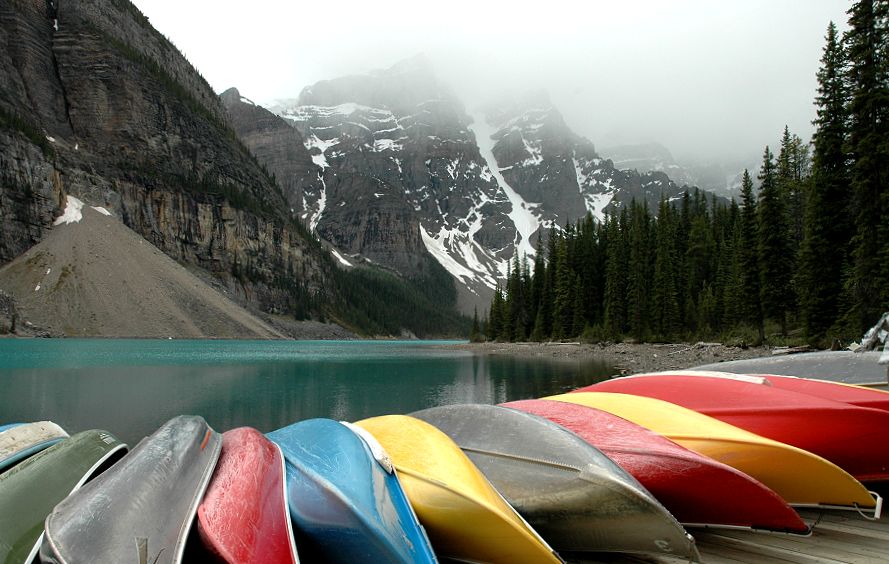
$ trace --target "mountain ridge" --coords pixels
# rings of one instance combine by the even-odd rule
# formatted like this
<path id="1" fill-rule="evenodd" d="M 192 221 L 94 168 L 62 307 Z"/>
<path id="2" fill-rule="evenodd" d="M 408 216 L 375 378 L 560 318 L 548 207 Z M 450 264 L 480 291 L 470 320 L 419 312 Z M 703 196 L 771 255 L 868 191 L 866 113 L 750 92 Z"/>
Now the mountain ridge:
<path id="1" fill-rule="evenodd" d="M 458 287 L 461 311 L 466 314 L 489 301 L 495 287 L 505 280 L 509 261 L 515 256 L 533 256 L 538 235 L 544 229 L 581 219 L 589 211 L 600 223 L 606 215 L 635 200 L 647 200 L 654 211 L 661 197 L 677 200 L 685 190 L 660 171 L 621 170 L 597 153 L 592 142 L 574 133 L 542 90 L 490 105 L 470 114 L 450 90 L 436 79 L 427 60 L 414 58 L 385 69 L 318 82 L 303 89 L 298 99 L 283 100 L 268 108 L 300 132 L 315 164 L 323 169 L 324 191 L 307 195 L 300 213 L 309 226 L 345 260 L 371 260 L 408 277 L 422 255 L 429 254 L 450 273 Z M 369 211 L 382 208 L 388 213 L 388 229 L 372 239 L 363 236 Z M 392 249 L 399 249 L 398 257 L 385 255 Z"/>

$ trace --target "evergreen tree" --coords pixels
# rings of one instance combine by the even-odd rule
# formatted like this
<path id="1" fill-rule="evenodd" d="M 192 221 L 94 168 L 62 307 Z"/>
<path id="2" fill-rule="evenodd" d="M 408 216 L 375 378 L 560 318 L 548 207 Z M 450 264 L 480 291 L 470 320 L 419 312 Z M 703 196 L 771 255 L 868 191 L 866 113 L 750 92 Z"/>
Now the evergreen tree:
<path id="1" fill-rule="evenodd" d="M 652 284 L 652 328 L 655 334 L 661 338 L 668 340 L 674 338 L 678 330 L 679 322 L 679 315 L 675 284 L 676 280 L 676 258 L 674 250 L 674 242 L 675 238 L 674 229 L 673 211 L 666 199 L 662 199 L 658 211 L 658 218 L 656 228 L 656 243 L 654 272 Z"/>
<path id="2" fill-rule="evenodd" d="M 851 237 L 848 219 L 848 191 L 849 179 L 846 152 L 844 148 L 848 122 L 846 106 L 847 95 L 844 54 L 838 38 L 836 27 L 832 21 L 828 28 L 820 69 L 817 74 L 818 89 L 815 101 L 817 107 L 816 130 L 813 136 L 814 149 L 811 181 L 806 192 L 803 217 L 803 238 L 800 250 L 798 275 L 799 307 L 806 335 L 811 340 L 821 339 L 838 317 L 846 250 Z"/>
<path id="3" fill-rule="evenodd" d="M 554 226 L 549 231 L 547 245 L 547 253 L 545 277 L 543 281 L 542 294 L 540 306 L 542 324 L 540 328 L 540 332 L 545 338 L 549 338 L 552 334 L 553 315 L 554 303 L 554 295 L 556 283 L 556 270 L 555 265 L 559 235 Z"/>
<path id="4" fill-rule="evenodd" d="M 698 300 L 698 309 L 697 313 L 698 319 L 697 323 L 699 336 L 706 337 L 713 333 L 713 328 L 716 323 L 716 312 L 715 308 L 716 304 L 715 296 L 710 285 L 706 284 L 700 294 Z"/>
<path id="5" fill-rule="evenodd" d="M 527 311 L 524 277 L 522 269 L 527 263 L 520 263 L 517 256 L 512 262 L 507 287 L 506 309 L 507 313 L 507 318 L 504 323 L 504 338 L 513 341 L 522 341 L 526 339 L 527 335 L 528 316 Z"/>
<path id="6" fill-rule="evenodd" d="M 474 312 L 472 324 L 470 331 L 469 338 L 471 342 L 481 342 L 481 331 L 479 321 L 477 308 L 474 308 Z"/>
<path id="7" fill-rule="evenodd" d="M 848 315 L 852 331 L 859 333 L 875 322 L 889 301 L 889 231 L 889 64 L 887 60 L 889 37 L 889 0 L 859 0 L 849 10 L 849 29 L 845 37 L 849 67 L 848 76 L 851 99 L 849 105 L 850 121 L 848 147 L 853 162 L 851 170 L 851 186 L 854 193 L 854 213 L 856 229 L 853 239 L 852 265 L 846 283 L 850 307 Z"/>
<path id="8" fill-rule="evenodd" d="M 607 250 L 604 303 L 604 330 L 609 337 L 617 339 L 624 333 L 626 321 L 626 311 L 627 263 L 625 231 L 622 227 L 626 225 L 626 209 L 621 212 L 620 219 L 616 216 L 610 216 L 607 221 L 606 228 L 608 245 Z"/>
<path id="9" fill-rule="evenodd" d="M 650 217 L 646 203 L 638 204 L 634 199 L 631 204 L 629 232 L 628 237 L 627 298 L 628 310 L 627 314 L 628 330 L 637 340 L 642 341 L 648 331 L 649 313 L 648 309 L 650 281 L 651 277 L 650 266 L 650 253 L 651 249 L 649 232 L 650 224 Z"/>
<path id="10" fill-rule="evenodd" d="M 560 238 L 556 249 L 555 272 L 555 282 L 552 334 L 553 340 L 560 340 L 569 336 L 572 328 L 572 314 L 573 298 L 571 294 L 573 278 L 573 274 L 568 265 L 567 243 L 565 238 Z"/>
<path id="11" fill-rule="evenodd" d="M 787 315 L 791 300 L 790 283 L 790 272 L 785 264 L 790 253 L 788 238 L 788 230 L 786 226 L 785 200 L 778 184 L 773 156 L 767 145 L 764 152 L 762 168 L 759 177 L 761 184 L 758 207 L 759 217 L 759 241 L 761 300 L 764 316 L 779 323 L 782 335 L 787 335 Z"/>
<path id="12" fill-rule="evenodd" d="M 573 297 L 572 314 L 572 322 L 570 335 L 574 337 L 581 335 L 583 331 L 586 321 L 583 310 L 583 294 L 581 286 L 581 280 L 579 275 L 575 275 L 573 280 L 571 292 Z"/>
<path id="13" fill-rule="evenodd" d="M 742 199 L 743 207 L 740 220 L 740 234 L 738 248 L 738 263 L 740 267 L 740 284 L 739 291 L 742 308 L 741 316 L 745 323 L 753 327 L 758 331 L 761 341 L 763 337 L 763 318 L 760 287 L 760 272 L 758 244 L 759 238 L 758 213 L 756 202 L 753 192 L 753 184 L 749 173 L 745 169 L 742 179 Z"/>
<path id="14" fill-rule="evenodd" d="M 504 298 L 499 285 L 495 289 L 488 319 L 489 332 L 487 336 L 489 340 L 494 341 L 502 337 L 501 332 L 503 321 Z"/>
<path id="15" fill-rule="evenodd" d="M 533 276 L 531 281 L 530 300 L 530 309 L 529 313 L 534 321 L 536 327 L 536 319 L 539 313 L 544 294 L 543 289 L 546 273 L 545 249 L 542 240 L 541 231 L 538 231 L 537 244 L 537 251 L 534 259 Z"/>
<path id="16" fill-rule="evenodd" d="M 699 295 L 710 281 L 713 262 L 715 257 L 715 245 L 709 220 L 705 207 L 696 206 L 694 212 L 689 233 L 684 266 L 686 273 L 685 304 L 686 310 L 685 314 L 686 326 L 693 331 L 697 330 L 699 302 Z"/>

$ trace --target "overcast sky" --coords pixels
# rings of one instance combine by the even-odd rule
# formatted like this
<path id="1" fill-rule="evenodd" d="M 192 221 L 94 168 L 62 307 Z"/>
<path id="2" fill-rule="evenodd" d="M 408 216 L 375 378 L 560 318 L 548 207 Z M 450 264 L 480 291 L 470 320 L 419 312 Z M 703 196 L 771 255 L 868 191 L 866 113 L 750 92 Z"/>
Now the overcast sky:
<path id="1" fill-rule="evenodd" d="M 383 68 L 419 53 L 425 53 L 443 79 L 462 97 L 468 108 L 509 91 L 544 88 L 574 131 L 591 139 L 597 147 L 658 141 L 682 159 L 739 159 L 761 154 L 763 145 L 776 143 L 785 124 L 806 139 L 811 135 L 817 70 L 828 22 L 834 20 L 844 30 L 849 1 L 832 0 L 534 0 L 437 0 L 346 0 L 318 2 L 303 0 L 134 0 L 156 28 L 169 37 L 218 92 L 236 85 L 242 94 L 260 103 L 297 96 L 302 88 L 321 80 Z"/>

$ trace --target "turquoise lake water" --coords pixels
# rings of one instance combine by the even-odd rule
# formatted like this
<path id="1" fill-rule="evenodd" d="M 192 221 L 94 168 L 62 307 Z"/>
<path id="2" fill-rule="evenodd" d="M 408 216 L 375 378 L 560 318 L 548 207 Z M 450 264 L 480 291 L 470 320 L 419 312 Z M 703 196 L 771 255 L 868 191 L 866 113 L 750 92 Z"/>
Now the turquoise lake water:
<path id="1" fill-rule="evenodd" d="M 92 428 L 107 429 L 132 445 L 171 417 L 181 414 L 200 414 L 219 432 L 246 424 L 266 432 L 305 418 L 324 417 L 351 421 L 381 414 L 404 413 L 438 405 L 461 403 L 497 403 L 558 393 L 602 380 L 612 373 L 611 366 L 595 361 L 574 361 L 494 356 L 442 347 L 446 341 L 190 341 L 184 340 L 0 339 L 0 422 L 53 420 L 71 432 Z"/>

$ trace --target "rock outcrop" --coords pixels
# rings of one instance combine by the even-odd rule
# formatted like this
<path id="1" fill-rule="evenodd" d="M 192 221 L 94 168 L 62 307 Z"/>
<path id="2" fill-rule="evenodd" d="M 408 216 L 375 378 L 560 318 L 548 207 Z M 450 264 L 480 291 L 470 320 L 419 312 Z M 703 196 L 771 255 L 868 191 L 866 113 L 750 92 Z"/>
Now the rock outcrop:
<path id="1" fill-rule="evenodd" d="M 654 212 L 661 198 L 676 199 L 688 188 L 676 184 L 663 171 L 619 168 L 611 160 L 602 158 L 596 151 L 593 143 L 573 132 L 545 94 L 538 92 L 519 99 L 491 106 L 481 118 L 492 128 L 493 152 L 502 176 L 512 189 L 521 196 L 541 225 L 561 224 L 581 218 L 588 212 L 601 221 L 606 214 L 628 204 L 631 200 L 646 201 Z"/>
<path id="2" fill-rule="evenodd" d="M 87 337 L 218 338 L 282 338 L 283 334 L 251 314 L 166 255 L 124 225 L 104 208 L 80 206 L 80 202 L 69 197 L 68 215 L 42 241 L 0 269 L 0 285 L 16 297 L 17 330 L 42 327 L 51 335 Z M 72 201 L 77 204 L 76 217 L 70 217 Z M 0 318 L 4 308 L 0 298 Z"/>
<path id="3" fill-rule="evenodd" d="M 507 261 L 515 252 L 516 232 L 508 216 L 511 206 L 480 153 L 470 126 L 471 119 L 453 94 L 435 78 L 427 63 L 421 58 L 403 62 L 385 71 L 325 81 L 304 89 L 298 100 L 282 102 L 272 109 L 301 133 L 315 163 L 323 169 L 321 193 L 306 196 L 304 213 L 310 227 L 352 261 L 369 260 L 409 277 L 428 269 L 433 256 L 455 278 L 462 290 L 462 309 L 471 313 L 473 305 L 486 303 Z"/>
<path id="4" fill-rule="evenodd" d="M 305 145 L 302 135 L 281 118 L 242 96 L 237 89 L 231 88 L 220 96 L 235 132 L 241 141 L 276 180 L 282 191 L 291 215 L 305 221 L 310 220 L 305 210 L 315 204 L 322 191 L 323 181 L 322 177 L 323 169 L 314 162 Z"/>
<path id="5" fill-rule="evenodd" d="M 325 270 L 333 267 L 303 227 L 288 214 L 289 202 L 273 179 L 238 140 L 220 99 L 182 55 L 127 0 L 84 0 L 56 3 L 39 0 L 10 0 L 0 5 L 0 221 L 0 264 L 8 262 L 44 237 L 67 194 L 75 195 L 90 204 L 106 206 L 133 229 L 175 260 L 212 272 L 236 299 L 267 312 L 291 311 L 300 307 L 295 301 L 324 292 Z"/>

